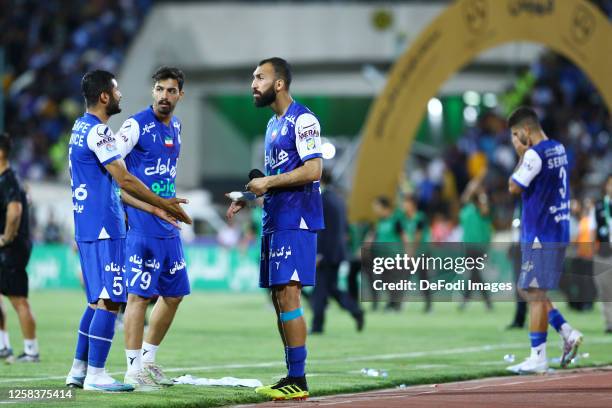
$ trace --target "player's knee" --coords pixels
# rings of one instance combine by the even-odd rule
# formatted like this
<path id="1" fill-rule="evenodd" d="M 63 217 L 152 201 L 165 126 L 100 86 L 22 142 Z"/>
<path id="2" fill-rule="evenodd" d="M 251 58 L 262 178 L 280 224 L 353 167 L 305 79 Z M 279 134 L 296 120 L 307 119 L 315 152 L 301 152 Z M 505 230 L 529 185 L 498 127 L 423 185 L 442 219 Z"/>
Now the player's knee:
<path id="1" fill-rule="evenodd" d="M 162 298 L 165 303 L 170 307 L 176 308 L 182 302 L 183 298 L 182 296 L 180 297 L 164 297 Z"/>
<path id="2" fill-rule="evenodd" d="M 99 299 L 97 306 L 99 309 L 106 310 L 113 313 L 118 313 L 119 310 L 121 306 L 121 303 L 113 302 L 112 300 L 108 299 Z"/>
<path id="3" fill-rule="evenodd" d="M 23 310 L 28 310 L 29 308 L 29 303 L 26 297 L 16 296 L 9 296 L 9 299 L 14 308 L 18 311 Z"/>
<path id="4" fill-rule="evenodd" d="M 300 287 L 293 285 L 286 285 L 282 287 L 275 289 L 277 296 L 277 301 L 279 305 L 279 309 L 282 311 L 286 311 L 295 309 L 300 307 Z"/>

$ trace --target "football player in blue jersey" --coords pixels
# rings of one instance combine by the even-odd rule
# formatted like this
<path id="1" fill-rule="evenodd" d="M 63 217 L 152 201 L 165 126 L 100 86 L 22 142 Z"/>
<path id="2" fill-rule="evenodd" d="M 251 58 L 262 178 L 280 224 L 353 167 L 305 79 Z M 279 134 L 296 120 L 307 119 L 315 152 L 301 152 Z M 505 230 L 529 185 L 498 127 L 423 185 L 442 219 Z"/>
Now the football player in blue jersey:
<path id="1" fill-rule="evenodd" d="M 293 100 L 289 92 L 291 81 L 291 66 L 282 58 L 271 58 L 260 61 L 253 74 L 252 89 L 255 107 L 271 107 L 274 114 L 268 122 L 265 139 L 265 177 L 252 179 L 247 186 L 248 190 L 259 196 L 264 195 L 263 228 L 260 273 L 260 288 L 270 288 L 277 316 L 278 329 L 285 348 L 285 356 L 288 374 L 275 384 L 257 388 L 255 392 L 273 399 L 304 399 L 309 395 L 305 376 L 306 346 L 307 331 L 300 299 L 302 286 L 313 286 L 315 282 L 316 249 L 317 231 L 324 228 L 320 187 L 319 182 L 322 171 L 322 160 L 319 122 L 311 111 Z M 245 202 L 235 201 L 228 208 L 226 216 L 230 219 L 245 206 Z"/>
<path id="2" fill-rule="evenodd" d="M 128 297 L 124 323 L 127 369 L 124 382 L 135 386 L 137 391 L 148 391 L 158 389 L 160 385 L 171 386 L 172 382 L 155 362 L 156 353 L 172 322 L 178 307 L 184 296 L 190 294 L 190 288 L 182 245 L 177 226 L 155 217 L 141 210 L 127 207 L 128 229 L 126 240 L 126 273 Z M 183 95 L 184 75 L 180 69 L 172 67 L 160 67 L 153 75 L 153 104 L 125 121 L 119 132 L 127 168 L 156 194 L 164 198 L 175 197 L 175 185 L 177 166 L 181 145 L 181 121 L 172 113 Z M 159 295 L 152 312 L 146 337 L 143 343 L 146 308 L 152 297 Z"/>
<path id="3" fill-rule="evenodd" d="M 565 251 L 569 238 L 569 205 L 570 199 L 569 186 L 568 161 L 564 146 L 558 142 L 547 137 L 541 128 L 537 114 L 532 108 L 520 107 L 509 116 L 508 125 L 511 131 L 512 142 L 520 160 L 516 170 L 509 180 L 509 192 L 522 195 L 521 246 L 522 257 L 521 270 L 517 284 L 519 291 L 529 303 L 530 317 L 529 325 L 531 345 L 531 354 L 524 362 L 508 367 L 510 371 L 517 373 L 540 373 L 548 371 L 548 361 L 546 356 L 547 322 L 557 330 L 564 342 L 563 351 L 560 363 L 562 367 L 566 367 L 574 357 L 583 339 L 583 334 L 570 326 L 548 298 L 546 291 L 556 289 L 563 269 Z"/>
<path id="4" fill-rule="evenodd" d="M 86 105 L 86 113 L 75 121 L 69 144 L 69 160 L 75 229 L 75 237 L 78 247 L 88 304 L 80 322 L 75 357 L 66 381 L 67 386 L 81 387 L 87 390 L 110 391 L 131 391 L 135 387 L 116 381 L 105 372 L 105 363 L 111 347 L 117 313 L 121 304 L 127 299 L 124 280 L 125 216 L 119 200 L 153 214 L 172 223 L 179 221 L 192 223 L 181 207 L 186 200 L 176 198 L 164 199 L 153 193 L 137 178 L 128 172 L 117 145 L 117 140 L 106 124 L 111 116 L 121 111 L 119 104 L 121 97 L 114 75 L 106 71 L 96 70 L 84 75 L 81 85 Z"/>

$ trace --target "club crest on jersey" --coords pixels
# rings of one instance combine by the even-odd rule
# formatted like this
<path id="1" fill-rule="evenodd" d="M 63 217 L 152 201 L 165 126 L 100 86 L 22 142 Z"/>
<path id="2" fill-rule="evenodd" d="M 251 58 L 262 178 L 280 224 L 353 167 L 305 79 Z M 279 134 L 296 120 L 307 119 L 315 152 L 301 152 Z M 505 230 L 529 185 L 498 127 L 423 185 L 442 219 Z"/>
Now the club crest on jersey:
<path id="1" fill-rule="evenodd" d="M 285 136 L 286 135 L 288 131 L 288 127 L 285 125 L 284 124 L 281 130 L 281 135 Z"/>

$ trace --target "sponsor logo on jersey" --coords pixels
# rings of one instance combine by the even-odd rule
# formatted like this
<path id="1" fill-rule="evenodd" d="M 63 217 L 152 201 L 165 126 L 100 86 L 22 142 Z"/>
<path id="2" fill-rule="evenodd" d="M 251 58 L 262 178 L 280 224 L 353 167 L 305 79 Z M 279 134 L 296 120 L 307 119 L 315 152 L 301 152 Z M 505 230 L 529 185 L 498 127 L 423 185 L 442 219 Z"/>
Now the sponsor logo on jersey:
<path id="1" fill-rule="evenodd" d="M 97 135 L 104 138 L 108 137 L 112 137 L 111 133 L 109 128 L 105 126 L 100 126 L 96 129 Z"/>
<path id="2" fill-rule="evenodd" d="M 298 135 L 300 140 L 303 139 L 310 137 L 316 137 L 320 136 L 319 131 L 316 127 L 316 123 L 314 123 L 310 125 L 305 127 L 300 127 L 298 130 Z"/>
<path id="3" fill-rule="evenodd" d="M 266 153 L 265 160 L 265 165 L 271 167 L 271 169 L 275 169 L 285 163 L 289 160 L 289 154 L 285 151 L 281 149 L 280 151 L 274 149 L 274 152 L 269 152 L 270 154 Z"/>
<path id="4" fill-rule="evenodd" d="M 162 159 L 159 157 L 155 166 L 146 167 L 144 172 L 146 176 L 159 175 L 164 175 L 169 173 L 171 177 L 175 178 L 176 174 L 176 165 L 171 165 L 169 157 L 166 163 L 162 163 Z"/>
<path id="5" fill-rule="evenodd" d="M 114 142 L 117 140 L 113 137 L 111 136 L 107 136 L 105 137 L 96 143 L 96 146 L 99 148 L 105 145 L 112 145 L 114 149 Z M 108 150 L 108 146 L 107 146 L 107 150 Z"/>
<path id="6" fill-rule="evenodd" d="M 162 180 L 155 182 L 151 184 L 150 189 L 156 194 L 161 197 L 173 197 L 175 194 L 175 183 L 169 179 L 165 179 L 167 180 Z"/>
<path id="7" fill-rule="evenodd" d="M 152 122 L 148 124 L 147 124 L 143 127 L 143 131 L 142 131 L 141 135 L 146 135 L 144 134 L 150 133 L 151 129 L 155 128 L 155 124 L 156 123 Z"/>

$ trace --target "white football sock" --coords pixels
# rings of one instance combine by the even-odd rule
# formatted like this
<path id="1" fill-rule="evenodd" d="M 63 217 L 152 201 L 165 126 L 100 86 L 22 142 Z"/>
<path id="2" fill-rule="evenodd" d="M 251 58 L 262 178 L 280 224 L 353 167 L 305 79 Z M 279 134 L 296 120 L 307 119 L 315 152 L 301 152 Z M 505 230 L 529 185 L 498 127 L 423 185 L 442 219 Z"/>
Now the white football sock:
<path id="1" fill-rule="evenodd" d="M 127 365 L 127 373 L 136 373 L 142 369 L 141 354 L 141 350 L 139 349 L 133 350 L 129 350 L 125 350 Z"/>
<path id="2" fill-rule="evenodd" d="M 563 338 L 567 340 L 569 337 L 573 329 L 569 324 L 570 323 L 564 322 L 566 323 L 563 323 L 559 331 L 559 333 Z"/>
<path id="3" fill-rule="evenodd" d="M 91 366 L 88 366 L 87 369 L 87 376 L 92 378 L 97 376 L 105 374 L 105 369 L 104 367 L 100 368 Z"/>
<path id="4" fill-rule="evenodd" d="M 3 330 L 0 330 L 0 349 L 6 348 L 10 348 L 10 344 L 8 340 L 8 332 Z"/>
<path id="5" fill-rule="evenodd" d="M 72 367 L 70 371 L 69 375 L 74 376 L 82 376 L 86 375 L 87 369 L 87 362 L 82 360 L 76 359 L 75 360 L 74 358 Z"/>
<path id="6" fill-rule="evenodd" d="M 36 338 L 32 339 L 24 339 L 24 352 L 29 355 L 35 355 L 39 353 L 38 343 Z"/>
<path id="7" fill-rule="evenodd" d="M 535 359 L 542 360 L 546 360 L 546 342 L 543 343 L 536 347 L 531 347 L 531 354 L 530 358 Z"/>
<path id="8" fill-rule="evenodd" d="M 159 347 L 159 345 L 155 345 L 145 342 L 143 342 L 142 351 L 142 362 L 145 363 L 155 363 L 156 353 Z"/>

